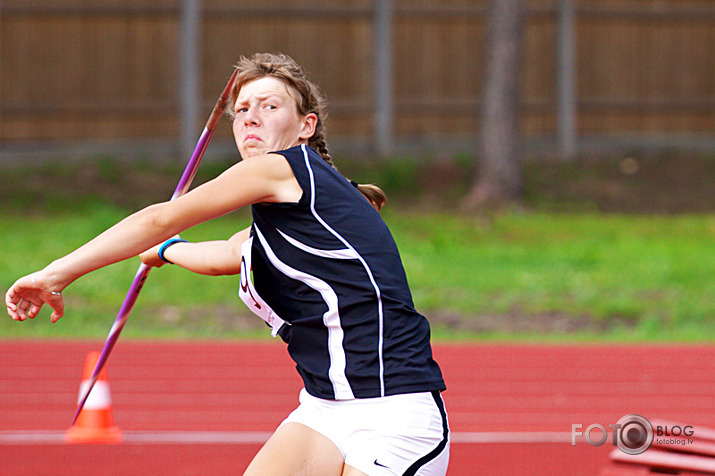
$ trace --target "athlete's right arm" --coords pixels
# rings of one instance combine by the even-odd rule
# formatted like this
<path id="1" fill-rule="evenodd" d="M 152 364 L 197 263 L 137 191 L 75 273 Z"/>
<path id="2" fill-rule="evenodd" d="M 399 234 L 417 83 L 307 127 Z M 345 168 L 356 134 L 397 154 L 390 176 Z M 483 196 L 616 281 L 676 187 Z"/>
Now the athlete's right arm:
<path id="1" fill-rule="evenodd" d="M 196 242 L 178 242 L 165 249 L 164 258 L 172 263 L 199 274 L 216 276 L 223 275 L 234 275 L 240 273 L 241 265 L 241 245 L 250 237 L 250 226 L 232 236 L 227 240 Z M 141 254 L 140 258 L 145 265 L 158 267 L 166 263 L 159 258 L 158 253 L 161 244 Z"/>
<path id="2" fill-rule="evenodd" d="M 72 252 L 54 261 L 40 271 L 18 279 L 6 293 L 6 305 L 8 312 L 13 319 L 22 320 L 36 317 L 44 303 L 54 306 L 53 323 L 63 315 L 63 301 L 59 293 L 75 280 L 92 271 L 131 257 L 195 225 L 226 214 L 249 204 L 261 202 L 297 202 L 302 192 L 285 157 L 277 154 L 269 154 L 240 162 L 214 179 L 173 200 L 149 206 L 131 215 Z"/>

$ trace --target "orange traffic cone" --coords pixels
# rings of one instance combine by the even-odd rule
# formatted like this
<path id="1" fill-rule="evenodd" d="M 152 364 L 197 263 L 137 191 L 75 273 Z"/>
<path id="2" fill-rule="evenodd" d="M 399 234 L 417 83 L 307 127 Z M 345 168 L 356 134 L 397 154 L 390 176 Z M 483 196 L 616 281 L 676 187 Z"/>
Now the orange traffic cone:
<path id="1" fill-rule="evenodd" d="M 89 395 L 74 425 L 68 429 L 65 436 L 67 441 L 71 443 L 117 443 L 121 441 L 122 437 L 121 431 L 114 425 L 109 385 L 105 366 L 101 371 L 96 382 Z M 85 360 L 82 381 L 80 388 L 78 400 L 82 398 L 86 389 L 90 383 L 91 377 L 99 357 L 100 353 L 95 351 L 88 354 Z"/>

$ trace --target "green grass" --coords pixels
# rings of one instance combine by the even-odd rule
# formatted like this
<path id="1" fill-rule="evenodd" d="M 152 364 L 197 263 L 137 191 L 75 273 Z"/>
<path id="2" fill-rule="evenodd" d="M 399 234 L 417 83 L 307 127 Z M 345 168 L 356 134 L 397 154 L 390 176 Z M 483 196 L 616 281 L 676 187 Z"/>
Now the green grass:
<path id="1" fill-rule="evenodd" d="M 431 319 L 436 339 L 469 339 L 573 341 L 715 341 L 715 215 L 661 215 L 632 216 L 596 213 L 506 212 L 486 218 L 434 212 L 424 213 L 388 207 L 383 213 L 399 245 L 417 308 Z M 237 277 L 202 277 L 176 267 L 167 266 L 152 271 L 123 334 L 127 337 L 253 338 L 269 334 L 258 318 L 249 316 L 236 296 Z M 1 266 L 0 290 L 4 293 L 16 278 L 39 268 L 85 242 L 126 215 L 130 209 L 90 201 L 73 207 L 53 207 L 51 213 L 27 213 L 11 208 L 0 217 Z M 119 263 L 79 279 L 66 290 L 67 315 L 52 326 L 46 310 L 34 321 L 19 323 L 0 317 L 1 338 L 32 337 L 105 337 L 139 264 L 137 259 Z M 251 221 L 245 213 L 237 213 L 184 232 L 184 237 L 191 240 L 226 238 Z"/>
<path id="2" fill-rule="evenodd" d="M 438 335 L 448 337 L 475 336 L 474 329 L 486 329 L 486 335 L 498 338 L 531 337 L 554 340 L 572 339 L 661 340 L 713 340 L 715 319 L 715 246 L 715 216 L 635 216 L 584 214 L 508 213 L 499 215 L 489 222 L 453 216 L 401 216 L 393 230 L 402 248 L 403 258 L 418 306 L 430 313 L 448 312 L 471 317 L 457 332 L 441 329 Z"/>

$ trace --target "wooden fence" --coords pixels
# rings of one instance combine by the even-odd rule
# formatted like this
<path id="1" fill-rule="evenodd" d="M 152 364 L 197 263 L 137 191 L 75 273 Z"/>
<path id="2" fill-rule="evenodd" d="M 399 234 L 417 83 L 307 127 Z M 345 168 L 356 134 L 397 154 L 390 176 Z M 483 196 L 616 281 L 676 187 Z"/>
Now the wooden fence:
<path id="1" fill-rule="evenodd" d="M 329 97 L 329 135 L 344 147 L 376 145 L 386 153 L 405 145 L 471 147 L 476 139 L 482 90 L 486 1 L 446 0 L 278 0 L 0 0 L 0 145 L 5 150 L 51 141 L 95 141 L 99 139 L 161 140 L 186 145 L 197 137 L 204 119 L 239 55 L 262 51 L 281 51 L 291 55 L 310 71 Z M 551 152 L 584 152 L 599 146 L 715 147 L 715 1 L 527 0 L 525 23 L 521 127 L 527 142 Z M 230 130 L 224 124 L 216 137 L 228 141 Z"/>

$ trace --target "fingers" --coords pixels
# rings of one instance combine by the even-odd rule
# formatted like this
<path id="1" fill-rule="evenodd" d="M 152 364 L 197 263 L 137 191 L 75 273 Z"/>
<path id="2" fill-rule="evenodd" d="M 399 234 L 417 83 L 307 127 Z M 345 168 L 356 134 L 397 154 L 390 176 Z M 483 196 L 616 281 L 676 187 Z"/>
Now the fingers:
<path id="1" fill-rule="evenodd" d="M 6 293 L 5 300 L 6 306 L 8 314 L 13 320 L 24 320 L 25 313 L 24 308 L 21 310 L 22 300 L 17 294 L 15 290 L 15 285 Z"/>
<path id="2" fill-rule="evenodd" d="M 156 246 L 140 254 L 139 256 L 142 263 L 148 266 L 155 267 L 161 267 L 166 263 L 160 259 L 158 254 L 159 246 Z"/>
<path id="3" fill-rule="evenodd" d="M 45 303 L 43 302 L 35 303 L 21 298 L 17 305 L 10 304 L 7 306 L 8 314 L 13 320 L 20 321 L 24 321 L 27 319 L 33 319 L 37 317 Z M 46 302 L 53 310 L 51 317 L 51 322 L 55 322 L 61 318 L 64 314 L 64 302 L 62 296 L 58 296 L 47 300 Z"/>
<path id="4" fill-rule="evenodd" d="M 19 300 L 17 307 L 17 311 L 18 315 L 21 321 L 27 319 L 27 310 L 31 303 L 28 301 L 21 299 Z"/>
<path id="5" fill-rule="evenodd" d="M 62 297 L 58 295 L 58 299 L 56 299 L 51 302 L 48 301 L 48 305 L 53 309 L 53 311 L 50 318 L 52 323 L 57 322 L 64 314 L 64 301 Z"/>
<path id="6" fill-rule="evenodd" d="M 14 301 L 14 295 L 12 287 L 6 294 L 5 298 L 5 302 L 8 313 L 12 318 L 13 313 L 15 313 L 17 309 L 16 303 Z"/>
<path id="7" fill-rule="evenodd" d="M 27 316 L 26 312 L 31 303 L 27 298 L 25 286 L 26 276 L 17 280 L 10 288 L 7 292 L 5 297 L 5 301 L 8 314 L 13 320 L 25 320 Z"/>
<path id="8" fill-rule="evenodd" d="M 24 299 L 20 299 L 15 306 L 12 302 L 8 306 L 8 313 L 13 320 L 23 321 L 28 318 L 33 319 L 38 315 L 42 307 L 43 303 L 37 303 Z"/>
<path id="9" fill-rule="evenodd" d="M 38 289 L 35 284 L 28 286 L 19 280 L 7 292 L 5 298 L 5 302 L 8 315 L 15 321 L 24 321 L 28 319 L 33 319 L 38 316 L 44 304 L 47 303 L 54 311 L 51 317 L 52 322 L 55 322 L 64 315 L 64 301 L 62 296 L 58 294 L 54 294 Z"/>
<path id="10" fill-rule="evenodd" d="M 31 303 L 29 307 L 27 309 L 26 314 L 28 318 L 33 319 L 38 315 L 42 307 L 42 303 L 39 304 Z"/>

